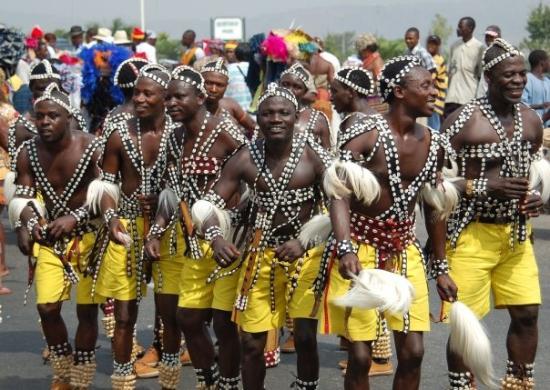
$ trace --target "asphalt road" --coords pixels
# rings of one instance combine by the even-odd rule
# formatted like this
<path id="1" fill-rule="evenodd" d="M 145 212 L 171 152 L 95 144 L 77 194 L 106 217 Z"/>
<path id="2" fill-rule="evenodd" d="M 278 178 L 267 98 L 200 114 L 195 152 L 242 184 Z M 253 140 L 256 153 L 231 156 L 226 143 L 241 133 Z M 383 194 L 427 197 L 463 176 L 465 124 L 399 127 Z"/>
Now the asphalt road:
<path id="1" fill-rule="evenodd" d="M 26 285 L 27 261 L 15 247 L 13 234 L 8 232 L 6 254 L 11 273 L 3 282 L 14 291 L 12 295 L 0 296 L 0 389 L 48 389 L 51 375 L 49 366 L 43 365 L 40 353 L 45 344 L 39 329 L 38 317 L 34 304 L 34 296 L 31 290 L 27 306 L 23 306 L 23 296 Z M 448 385 L 444 354 L 447 332 L 446 325 L 434 324 L 431 331 L 425 337 L 425 353 L 422 376 L 422 389 L 447 389 Z M 337 362 L 345 357 L 345 353 L 338 350 L 337 338 L 321 336 L 319 340 L 319 351 L 321 360 L 320 389 L 344 389 L 340 370 L 336 366 Z M 539 217 L 534 223 L 535 245 L 540 271 L 543 299 L 550 298 L 550 215 Z M 550 389 L 550 373 L 548 369 L 550 358 L 550 309 L 546 306 L 542 306 L 540 311 L 539 330 L 540 337 L 535 375 L 538 389 Z M 494 311 L 483 320 L 489 330 L 493 345 L 495 366 L 499 375 L 503 375 L 506 361 L 505 338 L 508 326 L 508 315 L 505 310 Z M 267 371 L 266 389 L 287 389 L 294 379 L 296 355 L 283 355 L 281 365 Z M 97 344 L 101 347 L 97 350 L 98 368 L 94 383 L 94 389 L 110 389 L 111 358 L 110 343 L 101 333 Z M 143 345 L 148 345 L 152 339 L 153 304 L 150 297 L 141 305 L 138 323 L 138 336 Z M 75 304 L 67 303 L 62 310 L 70 332 L 73 336 L 76 328 Z M 193 389 L 196 383 L 193 371 L 190 367 L 184 367 L 180 389 Z M 371 379 L 371 389 L 391 389 L 391 377 L 377 377 Z M 156 379 L 138 380 L 138 389 L 156 389 L 160 388 Z M 439 309 L 439 302 L 431 291 L 432 312 L 436 313 Z M 421 240 L 425 235 L 420 227 L 419 234 Z M 8 226 L 4 218 L 4 225 Z"/>

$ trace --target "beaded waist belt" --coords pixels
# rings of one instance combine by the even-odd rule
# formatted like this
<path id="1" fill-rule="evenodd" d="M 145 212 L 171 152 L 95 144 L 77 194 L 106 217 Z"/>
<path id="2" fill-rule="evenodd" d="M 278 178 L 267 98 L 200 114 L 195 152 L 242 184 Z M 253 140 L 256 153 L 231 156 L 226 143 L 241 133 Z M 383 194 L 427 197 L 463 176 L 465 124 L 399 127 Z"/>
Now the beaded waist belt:
<path id="1" fill-rule="evenodd" d="M 378 250 L 379 259 L 383 262 L 405 250 L 415 239 L 414 225 L 415 226 L 414 220 L 398 221 L 391 219 L 383 220 L 372 218 L 356 213 L 352 213 L 350 221 L 350 230 L 351 238 L 359 242 L 371 245 Z"/>

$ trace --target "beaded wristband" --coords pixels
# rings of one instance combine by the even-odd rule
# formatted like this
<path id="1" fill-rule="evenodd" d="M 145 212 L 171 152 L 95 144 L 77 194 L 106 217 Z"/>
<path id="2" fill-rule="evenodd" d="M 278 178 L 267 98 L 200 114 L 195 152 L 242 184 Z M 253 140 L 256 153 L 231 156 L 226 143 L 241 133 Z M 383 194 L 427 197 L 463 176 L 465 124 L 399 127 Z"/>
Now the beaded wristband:
<path id="1" fill-rule="evenodd" d="M 28 220 L 26 225 L 28 233 L 32 240 L 33 236 L 32 234 L 33 232 L 34 226 L 38 224 L 38 218 L 37 216 L 33 216 Z"/>
<path id="2" fill-rule="evenodd" d="M 114 209 L 110 208 L 106 210 L 104 214 L 104 220 L 106 225 L 108 226 L 112 218 L 118 218 L 118 215 Z"/>
<path id="3" fill-rule="evenodd" d="M 19 219 L 15 221 L 14 224 L 14 229 L 17 229 L 22 227 L 22 223 L 20 219 Z"/>
<path id="4" fill-rule="evenodd" d="M 351 240 L 341 240 L 337 242 L 336 253 L 337 251 L 337 258 L 341 258 L 347 254 L 351 253 L 355 253 L 356 250 Z"/>
<path id="5" fill-rule="evenodd" d="M 75 210 L 70 211 L 70 215 L 74 217 L 76 219 L 77 225 L 77 226 L 81 226 L 83 224 L 88 222 L 89 220 L 89 212 L 88 208 L 83 206 Z"/>
<path id="6" fill-rule="evenodd" d="M 204 236 L 206 240 L 212 243 L 215 239 L 219 237 L 223 238 L 222 230 L 217 224 L 206 229 Z"/>
<path id="7" fill-rule="evenodd" d="M 448 263 L 447 258 L 439 259 L 434 259 L 436 258 L 432 259 L 430 274 L 431 273 L 432 278 L 436 278 L 442 275 L 447 275 L 449 272 L 449 267 Z"/>
<path id="8" fill-rule="evenodd" d="M 36 196 L 36 192 L 34 188 L 29 186 L 20 185 L 16 185 L 16 187 L 14 195 L 16 197 L 28 197 L 33 198 Z"/>
<path id="9" fill-rule="evenodd" d="M 157 223 L 153 223 L 150 228 L 149 232 L 146 238 L 146 242 L 152 239 L 159 239 L 165 231 L 166 229 L 158 224 Z"/>

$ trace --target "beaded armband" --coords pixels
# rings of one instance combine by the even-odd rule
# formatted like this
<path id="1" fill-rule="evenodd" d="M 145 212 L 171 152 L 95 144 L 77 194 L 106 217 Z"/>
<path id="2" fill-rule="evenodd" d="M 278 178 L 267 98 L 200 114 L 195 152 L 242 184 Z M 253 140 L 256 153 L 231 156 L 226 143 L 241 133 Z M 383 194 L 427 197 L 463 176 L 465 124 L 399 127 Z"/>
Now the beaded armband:
<path id="1" fill-rule="evenodd" d="M 153 223 L 150 228 L 149 232 L 146 238 L 146 242 L 152 239 L 159 239 L 163 234 L 166 230 L 167 229 L 163 227 L 156 223 Z"/>
<path id="2" fill-rule="evenodd" d="M 442 275 L 447 275 L 449 272 L 449 267 L 448 263 L 447 258 L 439 259 L 434 259 L 436 258 L 432 259 L 430 273 L 432 277 L 432 278 L 436 278 Z"/>
<path id="3" fill-rule="evenodd" d="M 14 229 L 17 229 L 22 227 L 22 223 L 20 219 L 19 218 L 16 222 L 15 220 L 14 226 L 13 224 Z"/>
<path id="4" fill-rule="evenodd" d="M 207 228 L 204 234 L 205 239 L 210 242 L 212 243 L 216 238 L 221 237 L 223 238 L 222 229 L 218 226 L 214 225 Z"/>
<path id="5" fill-rule="evenodd" d="M 70 215 L 74 217 L 76 220 L 78 226 L 81 226 L 89 222 L 89 212 L 88 208 L 84 206 L 70 212 Z"/>
<path id="6" fill-rule="evenodd" d="M 16 185 L 14 196 L 17 197 L 27 197 L 34 198 L 36 195 L 36 191 L 33 187 L 21 185 Z"/>
<path id="7" fill-rule="evenodd" d="M 341 258 L 347 254 L 352 253 L 356 253 L 356 249 L 354 245 L 351 240 L 341 240 L 337 242 L 336 251 L 338 259 L 339 258 Z"/>
<path id="8" fill-rule="evenodd" d="M 224 199 L 219 195 L 213 191 L 209 191 L 204 197 L 203 200 L 207 201 L 211 203 L 215 206 L 222 210 L 226 208 L 226 203 Z"/>
<path id="9" fill-rule="evenodd" d="M 103 181 L 113 184 L 117 184 L 117 175 L 112 173 L 106 172 L 102 172 L 101 177 Z"/>
<path id="10" fill-rule="evenodd" d="M 118 215 L 114 209 L 110 208 L 106 210 L 103 216 L 104 218 L 105 224 L 108 226 L 111 220 L 112 219 L 116 217 L 117 219 L 118 217 Z"/>

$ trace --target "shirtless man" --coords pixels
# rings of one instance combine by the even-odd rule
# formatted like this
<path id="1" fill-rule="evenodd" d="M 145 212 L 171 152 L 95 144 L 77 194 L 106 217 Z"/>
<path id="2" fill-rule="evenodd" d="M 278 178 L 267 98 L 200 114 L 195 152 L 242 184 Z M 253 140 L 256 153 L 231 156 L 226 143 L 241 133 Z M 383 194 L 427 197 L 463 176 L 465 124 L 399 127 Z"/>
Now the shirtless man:
<path id="1" fill-rule="evenodd" d="M 327 118 L 325 114 L 310 107 L 310 101 L 305 97 L 311 90 L 315 90 L 311 74 L 300 63 L 295 63 L 281 74 L 280 85 L 292 91 L 297 99 L 299 106 L 299 115 L 296 124 L 296 131 L 300 133 L 311 133 L 316 141 L 320 143 L 327 150 L 331 148 L 331 139 L 330 126 Z"/>
<path id="2" fill-rule="evenodd" d="M 109 239 L 97 278 L 97 291 L 100 295 L 115 298 L 114 365 L 114 372 L 111 378 L 113 389 L 133 389 L 135 385 L 135 377 L 131 360 L 132 341 L 137 312 L 137 304 L 144 292 L 145 271 L 142 256 L 142 241 L 147 234 L 161 187 L 161 179 L 166 168 L 166 151 L 168 139 L 174 127 L 171 119 L 165 112 L 165 94 L 171 74 L 160 65 L 150 64 L 142 67 L 134 90 L 133 101 L 135 114 L 130 117 L 111 122 L 105 133 L 106 144 L 101 165 L 102 171 L 101 179 L 93 182 L 88 191 L 88 203 L 101 211 L 108 229 Z"/>
<path id="3" fill-rule="evenodd" d="M 537 320 L 541 298 L 537 264 L 533 251 L 530 218 L 538 216 L 543 203 L 550 194 L 550 167 L 542 156 L 542 125 L 537 113 L 520 102 L 526 82 L 526 70 L 524 60 L 520 52 L 503 39 L 497 38 L 483 55 L 483 71 L 488 84 L 487 96 L 470 102 L 449 116 L 443 127 L 443 135 L 449 142 L 449 156 L 455 168 L 455 184 L 460 190 L 462 198 L 459 206 L 449 220 L 447 233 L 450 274 L 459 288 L 458 298 L 481 318 L 490 311 L 490 294 L 494 299 L 494 306 L 499 309 L 507 309 L 511 320 L 506 342 L 508 354 L 507 371 L 501 388 L 534 388 L 534 363 L 538 340 Z M 476 387 L 470 370 L 458 356 L 448 349 L 449 378 L 452 389 L 470 389 Z"/>
<path id="4" fill-rule="evenodd" d="M 243 127 L 247 135 L 251 136 L 256 126 L 256 124 L 249 114 L 243 110 L 241 106 L 234 100 L 230 98 L 224 98 L 225 91 L 227 87 L 229 78 L 227 67 L 225 66 L 223 57 L 220 57 L 216 60 L 206 64 L 201 68 L 201 73 L 205 80 L 205 85 L 207 92 L 206 105 L 208 112 L 215 116 L 232 117 L 236 124 Z"/>
<path id="5" fill-rule="evenodd" d="M 327 314 L 323 317 L 329 320 L 322 326 L 328 333 L 345 334 L 350 336 L 349 358 L 345 380 L 345 389 L 369 389 L 368 373 L 371 362 L 371 342 L 377 336 L 378 316 L 374 310 L 343 308 L 331 303 L 333 298 L 343 294 L 348 290 L 350 274 L 358 274 L 362 268 L 379 268 L 397 272 L 408 279 L 415 289 L 415 295 L 408 312 L 403 314 L 383 313 L 394 334 L 398 363 L 393 385 L 394 389 L 418 389 L 420 384 L 420 371 L 423 354 L 423 332 L 430 330 L 427 283 L 422 252 L 416 243 L 414 232 L 414 209 L 421 191 L 433 192 L 445 199 L 444 203 L 449 210 L 453 204 L 444 195 L 437 180 L 437 173 L 441 168 L 444 156 L 439 144 L 439 137 L 427 128 L 416 123 L 416 118 L 431 115 L 437 94 L 430 73 L 421 66 L 416 57 L 408 56 L 395 58 L 387 62 L 381 74 L 380 92 L 390 106 L 389 114 L 374 120 L 366 118 L 363 125 L 343 134 L 340 144 L 341 161 L 328 170 L 324 190 L 331 196 L 330 211 L 334 237 L 329 247 L 336 251 L 337 263 L 324 262 L 321 266 L 322 275 L 329 275 L 329 283 L 325 299 Z M 426 226 L 434 245 L 434 264 L 441 264 L 445 256 L 445 237 L 444 220 L 435 216 L 444 211 L 425 202 Z M 456 287 L 443 271 L 437 278 L 438 290 L 442 299 L 451 300 L 456 297 Z"/>
<path id="6" fill-rule="evenodd" d="M 32 255 L 32 242 L 39 243 L 35 273 L 38 310 L 49 350 L 49 357 L 54 374 L 51 389 L 90 388 L 95 372 L 95 345 L 97 338 L 97 303 L 101 302 L 102 298 L 91 294 L 92 279 L 88 272 L 93 265 L 91 255 L 96 239 L 96 227 L 92 225 L 89 210 L 84 205 L 88 184 L 98 176 L 97 161 L 99 154 L 100 140 L 77 129 L 71 119 L 73 113 L 68 96 L 59 90 L 57 84 L 51 83 L 34 103 L 34 108 L 38 137 L 25 142 L 17 158 L 16 165 L 17 174 L 15 196 L 10 203 L 10 218 L 22 234 L 18 234 L 18 244 L 23 254 Z M 62 301 L 70 299 L 71 283 L 77 283 L 77 306 L 78 328 L 76 332 L 74 358 L 65 324 L 61 316 Z M 41 194 L 44 206 L 35 199 L 37 192 Z M 45 221 L 46 211 L 51 221 Z"/>
<path id="7" fill-rule="evenodd" d="M 209 243 L 198 237 L 188 214 L 180 212 L 180 203 L 188 210 L 210 189 L 219 172 L 224 161 L 246 142 L 244 136 L 230 119 L 210 115 L 205 106 L 206 92 L 204 80 L 200 73 L 187 66 L 180 66 L 173 71 L 166 98 L 167 109 L 173 120 L 183 124 L 170 135 L 168 147 L 168 164 L 167 181 L 169 189 L 162 191 L 159 211 L 146 242 L 146 252 L 154 262 L 153 271 L 160 312 L 164 326 L 163 350 L 160 371 L 160 382 L 164 389 L 174 389 L 178 386 L 180 367 L 179 361 L 180 329 L 176 321 L 176 311 L 179 323 L 187 341 L 187 347 L 198 378 L 199 388 L 210 388 L 217 384 L 218 388 L 238 389 L 239 379 L 239 340 L 237 326 L 230 320 L 238 277 L 238 273 L 224 277 L 216 277 L 221 270 L 212 256 Z M 206 324 L 212 318 L 219 347 L 219 373 L 215 361 L 215 352 Z M 170 251 L 172 234 L 176 243 L 176 254 Z"/>
<path id="8" fill-rule="evenodd" d="M 325 168 L 330 162 L 325 151 L 306 134 L 294 134 L 298 103 L 291 91 L 271 83 L 260 99 L 258 111 L 258 122 L 264 138 L 240 150 L 227 161 L 216 184 L 201 202 L 197 202 L 193 208 L 193 216 L 212 244 L 215 260 L 230 273 L 240 255 L 243 262 L 235 304 L 235 320 L 241 329 L 242 371 L 244 389 L 260 390 L 264 388 L 265 366 L 263 353 L 268 331 L 282 327 L 287 312 L 293 318 L 296 341 L 298 375 L 296 385 L 298 389 L 316 389 L 318 385 L 319 366 L 316 340 L 317 318 L 314 308 L 315 299 L 310 288 L 318 271 L 318 259 L 323 247 L 311 245 L 298 239 L 303 224 L 322 209 L 320 185 Z M 249 186 L 251 203 L 244 223 L 248 231 L 247 237 L 251 239 L 243 254 L 228 239 L 228 225 L 226 204 L 244 182 Z M 212 209 L 218 218 L 210 218 Z"/>

